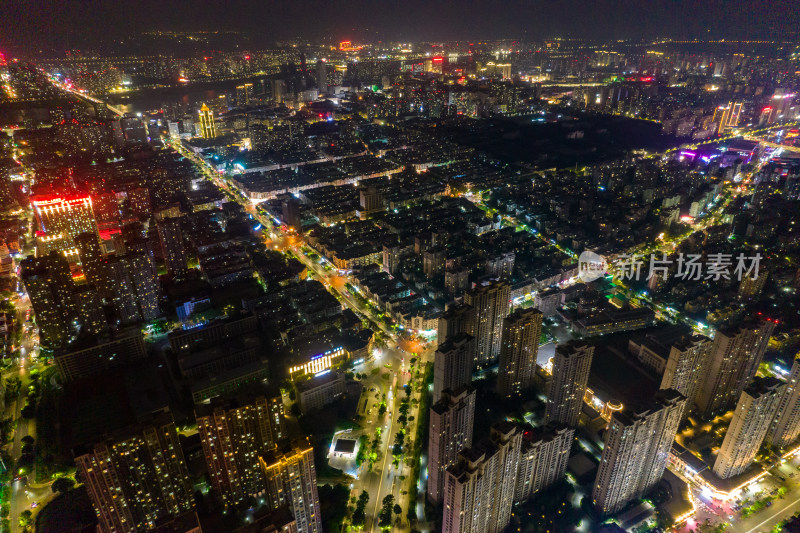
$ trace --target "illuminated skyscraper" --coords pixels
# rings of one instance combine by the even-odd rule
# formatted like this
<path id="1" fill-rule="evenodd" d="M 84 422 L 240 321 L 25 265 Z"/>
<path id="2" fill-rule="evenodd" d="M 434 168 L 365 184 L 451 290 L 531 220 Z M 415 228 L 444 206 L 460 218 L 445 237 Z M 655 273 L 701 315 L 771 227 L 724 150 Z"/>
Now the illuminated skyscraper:
<path id="1" fill-rule="evenodd" d="M 201 133 L 203 138 L 211 139 L 217 136 L 214 113 L 208 108 L 207 104 L 203 104 L 199 112 L 199 115 L 201 127 Z"/>
<path id="2" fill-rule="evenodd" d="M 63 235 L 70 243 L 74 242 L 75 237 L 85 232 L 97 233 L 97 226 L 92 207 L 92 199 L 88 196 L 71 197 L 51 196 L 34 196 L 31 201 L 40 230 L 49 236 Z"/>
<path id="3" fill-rule="evenodd" d="M 522 436 L 522 430 L 518 425 L 508 422 L 502 422 L 492 428 L 490 438 L 483 440 L 474 446 L 464 450 L 459 455 L 459 462 L 445 471 L 443 533 L 498 533 L 504 530 L 510 522 L 519 465 Z"/>
<path id="4" fill-rule="evenodd" d="M 328 86 L 327 63 L 325 61 L 319 60 L 317 63 L 316 73 L 317 75 L 317 84 L 320 92 L 324 94 L 328 93 L 327 92 Z"/>
<path id="5" fill-rule="evenodd" d="M 768 320 L 754 320 L 734 327 L 717 331 L 714 339 L 705 374 L 705 381 L 698 391 L 696 402 L 701 413 L 708 415 L 729 409 L 735 404 L 745 387 L 755 375 L 759 365 L 767 348 L 770 336 L 776 324 Z"/>
<path id="6" fill-rule="evenodd" d="M 712 343 L 707 337 L 699 335 L 680 339 L 671 346 L 660 388 L 665 389 L 673 389 L 684 395 L 688 400 L 686 406 L 688 411 L 690 407 L 691 399 L 695 398 L 699 387 L 704 377 L 703 373 L 707 363 Z"/>
<path id="7" fill-rule="evenodd" d="M 284 505 L 288 505 L 296 521 L 298 533 L 322 533 L 321 515 L 314 461 L 314 450 L 306 438 L 261 456 L 260 462 L 266 481 L 266 499 L 271 507 L 275 509 Z"/>
<path id="8" fill-rule="evenodd" d="M 286 437 L 286 432 L 282 401 L 278 398 L 267 399 L 261 396 L 251 404 L 239 406 L 217 406 L 208 412 L 204 411 L 198 413 L 196 418 L 201 441 L 212 486 L 226 505 L 236 504 L 247 497 L 261 494 L 264 489 L 264 480 L 262 471 L 259 465 L 259 454 L 274 448 L 278 441 Z"/>
<path id="9" fill-rule="evenodd" d="M 754 378 L 753 382 L 742 392 L 713 467 L 714 473 L 721 478 L 726 479 L 745 472 L 751 465 L 775 417 L 786 384 L 774 378 Z"/>
<path id="10" fill-rule="evenodd" d="M 188 258 L 186 253 L 181 225 L 181 220 L 178 216 L 173 218 L 166 218 L 157 223 L 157 227 L 162 249 L 162 254 L 169 274 L 175 277 L 179 277 L 185 274 L 188 270 Z"/>
<path id="11" fill-rule="evenodd" d="M 427 493 L 430 500 L 436 503 L 442 501 L 445 470 L 456 462 L 459 453 L 462 449 L 471 447 L 475 407 L 475 390 L 470 385 L 453 391 L 445 390 L 440 400 L 431 407 L 429 425 L 428 458 L 428 476 Z"/>
<path id="12" fill-rule="evenodd" d="M 439 345 L 434 355 L 434 380 L 433 401 L 437 403 L 446 389 L 455 390 L 469 384 L 472 379 L 472 372 L 474 348 L 474 339 L 468 334 L 460 333 Z"/>
<path id="13" fill-rule="evenodd" d="M 515 502 L 523 502 L 545 489 L 564 478 L 574 435 L 574 429 L 557 423 L 553 423 L 543 427 L 524 431 L 520 459 L 519 470 L 515 490 Z"/>
<path id="14" fill-rule="evenodd" d="M 247 83 L 236 87 L 237 106 L 245 106 L 250 104 L 250 100 L 253 94 L 253 83 Z"/>
<path id="15" fill-rule="evenodd" d="M 632 412 L 618 411 L 612 414 L 604 440 L 604 447 L 592 494 L 593 504 L 599 513 L 604 516 L 618 512 L 633 499 L 638 498 L 650 491 L 661 480 L 672 444 L 679 427 L 686 400 L 681 394 L 671 390 L 661 390 L 656 393 L 655 401 L 650 405 Z"/>
<path id="16" fill-rule="evenodd" d="M 130 280 L 135 292 L 137 307 L 142 320 L 151 321 L 161 316 L 159 305 L 160 291 L 158 280 L 154 274 L 154 267 L 152 258 L 146 253 L 129 253 L 121 257 L 126 267 Z"/>
<path id="17" fill-rule="evenodd" d="M 87 280 L 94 285 L 99 290 L 101 295 L 104 296 L 103 290 L 105 289 L 103 280 L 101 264 L 103 260 L 103 254 L 98 236 L 96 232 L 85 232 L 75 237 L 75 244 L 78 249 L 83 272 Z"/>
<path id="18" fill-rule="evenodd" d="M 174 517 L 193 510 L 194 504 L 190 482 L 176 428 L 171 419 L 142 429 L 123 439 L 115 439 L 95 445 L 89 452 L 79 456 L 75 460 L 99 520 L 99 531 L 106 533 L 131 533 L 153 530 L 158 522 L 170 516 Z"/>
<path id="19" fill-rule="evenodd" d="M 75 310 L 71 294 L 74 286 L 68 263 L 61 254 L 52 251 L 49 255 L 35 258 L 31 256 L 21 262 L 21 277 L 31 302 L 41 334 L 43 343 L 53 347 L 62 346 L 68 342 L 75 329 L 73 322 L 76 318 Z"/>
<path id="20" fill-rule="evenodd" d="M 766 439 L 774 448 L 782 448 L 794 442 L 800 435 L 800 353 L 794 361 L 778 406 L 775 418 Z"/>
<path id="21" fill-rule="evenodd" d="M 497 382 L 497 393 L 502 396 L 509 397 L 517 395 L 533 386 L 543 316 L 541 312 L 535 309 L 518 309 L 504 319 L 503 324 L 501 348 Z"/>
<path id="22" fill-rule="evenodd" d="M 743 102 L 735 102 L 731 101 L 726 105 L 718 107 L 715 111 L 712 120 L 712 122 L 719 124 L 719 133 L 723 133 L 727 129 L 733 128 L 739 125 Z"/>
<path id="23" fill-rule="evenodd" d="M 103 304 L 102 299 L 94 285 L 88 284 L 83 284 L 74 289 L 72 295 L 72 299 L 76 315 L 79 319 L 80 323 L 80 332 L 85 332 L 89 334 L 99 334 L 105 332 L 108 326 L 103 308 Z"/>
<path id="24" fill-rule="evenodd" d="M 110 299 L 114 305 L 120 325 L 133 325 L 142 319 L 137 300 L 136 290 L 129 274 L 126 262 L 119 256 L 109 256 L 100 264 L 105 285 L 104 292 L 111 295 Z"/>
<path id="25" fill-rule="evenodd" d="M 439 318 L 437 326 L 437 341 L 439 345 L 443 344 L 447 340 L 459 334 L 465 333 L 474 336 L 474 313 L 471 306 L 463 304 L 451 304 Z"/>
<path id="26" fill-rule="evenodd" d="M 475 364 L 483 365 L 497 359 L 500 353 L 503 320 L 509 312 L 510 285 L 502 281 L 491 281 L 482 283 L 465 294 L 464 302 L 473 307 L 474 319 L 474 334 L 476 345 Z"/>
<path id="27" fill-rule="evenodd" d="M 545 418 L 546 422 L 559 422 L 571 427 L 576 427 L 582 407 L 584 396 L 594 353 L 594 347 L 574 341 L 566 344 L 561 344 L 556 347 L 553 365 L 552 378 L 546 406 Z"/>

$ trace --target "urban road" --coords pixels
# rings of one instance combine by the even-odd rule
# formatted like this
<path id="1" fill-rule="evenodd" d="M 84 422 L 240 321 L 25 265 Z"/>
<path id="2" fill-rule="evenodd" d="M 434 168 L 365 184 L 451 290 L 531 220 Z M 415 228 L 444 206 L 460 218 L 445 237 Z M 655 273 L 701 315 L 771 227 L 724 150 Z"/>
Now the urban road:
<path id="1" fill-rule="evenodd" d="M 328 274 L 322 266 L 305 255 L 302 250 L 302 240 L 295 243 L 289 242 L 293 254 L 350 308 L 359 315 L 373 318 L 372 322 L 391 340 L 386 350 L 391 368 L 401 370 L 392 372 L 392 384 L 389 388 L 391 395 L 387 393 L 387 411 L 383 418 L 367 424 L 366 431 L 374 431 L 382 421 L 387 430 L 382 432 L 382 462 L 380 471 L 364 473 L 354 486 L 358 486 L 370 494 L 366 531 L 377 531 L 378 516 L 383 498 L 390 492 L 405 511 L 407 507 L 407 490 L 401 489 L 403 467 L 387 469 L 394 439 L 395 422 L 399 416 L 399 403 L 398 396 L 408 379 L 408 374 L 404 372 L 405 358 L 398 346 L 400 340 L 396 334 L 376 317 L 369 308 L 354 298 L 340 280 L 340 276 Z M 765 510 L 730 526 L 732 531 L 751 533 L 770 530 L 773 525 L 793 514 L 800 503 L 800 486 L 795 486 L 781 499 Z M 203 160 L 177 143 L 167 142 L 167 144 L 195 163 L 198 169 L 230 197 L 245 208 L 247 212 L 266 229 L 274 226 L 269 217 L 261 214 L 256 208 L 222 177 L 211 170 Z M 704 143 L 689 143 L 660 154 L 649 154 L 650 158 L 667 155 L 681 149 L 693 149 L 701 145 L 710 145 L 747 134 L 763 133 L 786 125 L 768 128 L 754 129 Z M 420 419 L 417 412 L 414 421 L 408 424 L 408 435 L 416 435 L 416 424 Z M 420 353 L 422 361 L 430 360 L 432 349 L 426 345 Z M 278 232 L 270 231 L 270 238 L 287 237 L 278 227 Z M 370 388 L 377 388 L 374 380 L 368 379 L 366 385 Z M 505 217 L 505 221 L 514 225 L 519 225 L 515 220 Z M 79 96 L 95 101 L 82 92 Z M 407 484 L 417 482 L 406 477 Z M 351 281 L 346 275 L 343 280 Z"/>
<path id="2" fill-rule="evenodd" d="M 414 353 L 422 363 L 432 361 L 433 348 L 428 344 L 399 336 L 389 327 L 368 307 L 354 297 L 346 287 L 353 279 L 336 271 L 329 271 L 319 262 L 307 256 L 303 249 L 305 244 L 299 235 L 291 234 L 274 225 L 269 216 L 263 214 L 223 177 L 216 173 L 198 156 L 177 143 L 166 140 L 167 144 L 194 163 L 201 172 L 230 198 L 238 203 L 266 230 L 270 228 L 266 241 L 284 252 L 289 251 L 322 283 L 359 316 L 366 317 L 388 337 L 387 347 L 382 350 L 382 356 L 369 367 L 380 369 L 376 374 L 369 372 L 364 384 L 368 398 L 374 398 L 373 388 L 386 393 L 386 412 L 382 418 L 377 415 L 379 399 L 373 406 L 375 420 L 369 421 L 362 432 L 371 440 L 378 426 L 382 429 L 379 460 L 370 472 L 364 464 L 360 469 L 362 475 L 353 483 L 354 495 L 358 495 L 364 489 L 371 496 L 367 508 L 366 531 L 379 531 L 378 519 L 384 498 L 390 493 L 403 510 L 400 526 L 394 528 L 401 530 L 408 528 L 405 514 L 409 504 L 409 487 L 417 481 L 409 478 L 410 468 L 404 463 L 394 468 L 391 458 L 395 435 L 399 429 L 397 421 L 400 416 L 400 396 L 410 377 L 407 371 Z M 408 413 L 415 418 L 406 425 L 406 449 L 410 439 L 416 436 L 420 417 L 416 407 Z M 382 377 L 384 365 L 389 365 L 388 372 L 391 376 L 391 384 L 387 387 Z M 418 352 L 409 352 L 403 346 L 407 343 L 418 348 Z M 419 400 L 419 393 L 414 393 L 413 398 Z"/>

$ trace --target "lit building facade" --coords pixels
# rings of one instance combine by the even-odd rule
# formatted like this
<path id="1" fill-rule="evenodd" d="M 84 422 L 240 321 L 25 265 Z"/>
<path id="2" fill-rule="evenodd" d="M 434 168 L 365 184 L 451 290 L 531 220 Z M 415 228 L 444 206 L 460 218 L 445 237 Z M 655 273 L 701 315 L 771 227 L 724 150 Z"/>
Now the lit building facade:
<path id="1" fill-rule="evenodd" d="M 203 104 L 199 112 L 202 138 L 212 139 L 217 137 L 217 133 L 213 111 L 205 104 Z"/>
<path id="2" fill-rule="evenodd" d="M 210 412 L 197 415 L 197 425 L 212 486 L 225 505 L 234 505 L 249 496 L 262 495 L 265 488 L 263 474 L 259 462 L 260 454 L 275 447 L 279 441 L 286 437 L 283 405 L 279 397 L 270 399 L 259 397 L 251 404 L 240 406 L 216 406 Z"/>
<path id="3" fill-rule="evenodd" d="M 713 467 L 713 472 L 723 480 L 745 472 L 751 465 L 774 419 L 786 384 L 774 378 L 756 378 L 741 394 Z"/>
<path id="4" fill-rule="evenodd" d="M 157 223 L 157 227 L 164 261 L 168 272 L 171 276 L 178 277 L 185 275 L 188 271 L 188 256 L 185 247 L 181 225 L 181 220 L 178 216 L 171 218 L 166 218 Z"/>
<path id="5" fill-rule="evenodd" d="M 448 468 L 445 473 L 444 492 L 444 513 L 442 529 L 443 533 L 469 533 L 474 532 L 499 533 L 507 527 L 510 521 L 520 457 L 522 438 L 522 430 L 518 425 L 508 422 L 503 422 L 492 427 L 490 437 L 461 452 L 458 463 Z"/>
<path id="6" fill-rule="evenodd" d="M 440 400 L 430 408 L 428 447 L 428 481 L 427 488 L 428 498 L 433 502 L 437 503 L 441 501 L 446 469 L 455 463 L 461 450 L 472 446 L 472 438 L 475 408 L 475 401 L 476 393 L 474 387 L 466 386 L 453 391 L 445 390 Z"/>
<path id="7" fill-rule="evenodd" d="M 712 343 L 706 336 L 695 335 L 688 338 L 680 339 L 671 346 L 661 383 L 660 388 L 676 390 L 688 399 L 686 406 L 688 413 L 692 399 L 696 397 L 700 384 L 704 377 L 703 372 L 706 366 Z"/>
<path id="8" fill-rule="evenodd" d="M 553 364 L 552 379 L 548 396 L 545 415 L 545 422 L 559 422 L 571 427 L 576 426 L 582 408 L 594 352 L 594 347 L 574 341 L 556 346 Z"/>
<path id="9" fill-rule="evenodd" d="M 503 321 L 509 313 L 510 285 L 503 281 L 494 281 L 481 284 L 471 290 L 466 292 L 464 296 L 464 302 L 473 307 L 474 319 L 474 334 L 476 346 L 475 365 L 483 365 L 497 359 L 500 354 Z"/>
<path id="10" fill-rule="evenodd" d="M 97 226 L 92 206 L 92 200 L 90 196 L 67 197 L 55 196 L 35 196 L 30 200 L 40 230 L 49 236 L 61 235 L 72 244 L 75 237 L 85 232 L 97 232 Z"/>
<path id="11" fill-rule="evenodd" d="M 543 427 L 524 431 L 520 456 L 519 469 L 515 489 L 515 502 L 523 502 L 564 478 L 567 467 L 574 434 L 574 429 L 558 423 L 553 423 Z"/>
<path id="12" fill-rule="evenodd" d="M 775 323 L 768 320 L 754 320 L 735 327 L 717 331 L 714 340 L 709 357 L 709 362 L 706 367 L 704 384 L 699 388 L 696 400 L 699 411 L 707 416 L 731 408 L 738 400 L 741 393 L 754 376 L 767 348 L 770 336 L 775 327 Z"/>
<path id="13" fill-rule="evenodd" d="M 288 447 L 261 457 L 260 462 L 266 482 L 266 498 L 272 508 L 288 505 L 296 521 L 298 533 L 323 533 L 314 459 L 314 451 L 308 440 L 296 440 Z"/>
<path id="14" fill-rule="evenodd" d="M 89 452 L 75 458 L 99 521 L 98 530 L 105 533 L 122 533 L 155 530 L 156 523 L 168 517 L 175 517 L 192 510 L 194 505 L 190 481 L 175 424 L 171 421 L 146 427 L 142 431 L 125 438 L 98 444 Z"/>
<path id="15" fill-rule="evenodd" d="M 796 441 L 800 433 L 800 357 L 796 357 L 793 363 L 790 373 L 787 378 L 787 383 L 780 400 L 774 421 L 767 436 L 767 442 L 775 448 L 783 448 Z"/>
<path id="16" fill-rule="evenodd" d="M 633 499 L 641 497 L 654 487 L 662 477 L 672 445 L 680 424 L 686 400 L 680 393 L 668 389 L 658 391 L 652 405 L 630 412 L 614 412 L 605 435 L 604 447 L 592 494 L 593 505 L 601 515 L 606 516 L 620 511 Z"/>
<path id="17" fill-rule="evenodd" d="M 472 372 L 474 348 L 474 340 L 469 334 L 461 333 L 440 344 L 434 355 L 434 382 L 433 401 L 437 403 L 446 389 L 454 390 L 469 384 L 472 379 Z"/>
<path id="18" fill-rule="evenodd" d="M 41 335 L 43 343 L 54 347 L 61 346 L 67 343 L 75 331 L 74 323 L 77 319 L 71 293 L 74 286 L 68 263 L 63 257 L 55 251 L 46 256 L 40 257 L 29 257 L 21 262 L 21 278 L 29 296 Z"/>
<path id="19" fill-rule="evenodd" d="M 314 355 L 307 360 L 293 365 L 289 369 L 289 376 L 292 379 L 309 375 L 315 375 L 331 369 L 335 365 L 339 364 L 345 360 L 347 354 L 343 347 L 336 347 L 322 353 Z"/>
<path id="20" fill-rule="evenodd" d="M 533 386 L 536 370 L 536 366 L 543 316 L 541 312 L 535 309 L 518 309 L 503 320 L 502 339 L 497 382 L 497 394 L 506 397 L 516 396 Z"/>

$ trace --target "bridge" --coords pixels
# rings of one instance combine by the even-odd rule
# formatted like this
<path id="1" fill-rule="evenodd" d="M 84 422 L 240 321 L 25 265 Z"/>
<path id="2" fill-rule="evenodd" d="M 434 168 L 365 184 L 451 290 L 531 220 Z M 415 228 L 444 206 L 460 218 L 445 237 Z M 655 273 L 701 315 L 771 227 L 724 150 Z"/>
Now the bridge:
<path id="1" fill-rule="evenodd" d="M 745 135 L 744 138 L 749 141 L 758 142 L 760 145 L 773 148 L 791 152 L 800 153 L 800 147 L 796 146 L 777 143 L 769 141 L 750 135 Z"/>
<path id="2" fill-rule="evenodd" d="M 92 103 L 105 104 L 107 109 L 119 116 L 123 116 L 125 113 L 119 108 L 111 105 L 100 99 L 87 94 L 81 92 L 75 89 L 61 86 L 61 88 L 69 92 L 82 99 L 92 102 Z"/>

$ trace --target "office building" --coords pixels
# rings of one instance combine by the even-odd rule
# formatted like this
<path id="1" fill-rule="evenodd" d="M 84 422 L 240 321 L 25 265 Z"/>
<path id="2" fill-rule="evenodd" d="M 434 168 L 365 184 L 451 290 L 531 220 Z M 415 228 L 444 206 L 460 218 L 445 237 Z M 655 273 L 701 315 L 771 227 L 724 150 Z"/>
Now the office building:
<path id="1" fill-rule="evenodd" d="M 216 138 L 217 136 L 214 113 L 206 104 L 203 104 L 199 112 L 201 135 L 203 138 L 210 139 Z"/>
<path id="2" fill-rule="evenodd" d="M 502 281 L 492 281 L 482 283 L 465 293 L 464 302 L 473 308 L 474 335 L 476 346 L 475 365 L 484 365 L 499 358 L 501 344 L 503 319 L 509 314 L 510 285 Z"/>
<path id="3" fill-rule="evenodd" d="M 505 318 L 503 323 L 501 348 L 497 382 L 497 394 L 506 397 L 516 396 L 533 386 L 543 317 L 542 313 L 535 309 L 518 309 Z"/>
<path id="4" fill-rule="evenodd" d="M 284 102 L 287 88 L 286 87 L 286 82 L 281 79 L 272 79 L 271 82 L 271 94 L 275 104 L 279 104 Z"/>
<path id="5" fill-rule="evenodd" d="M 438 402 L 442 395 L 443 391 L 447 389 L 454 390 L 471 383 L 474 348 L 474 339 L 468 334 L 460 333 L 440 344 L 434 355 L 434 379 L 433 402 Z"/>
<path id="6" fill-rule="evenodd" d="M 699 389 L 696 401 L 699 411 L 706 416 L 729 409 L 737 402 L 741 393 L 754 376 L 767 348 L 770 336 L 775 327 L 774 322 L 767 320 L 753 320 L 737 326 L 717 331 L 711 350 L 703 384 Z"/>
<path id="7" fill-rule="evenodd" d="M 660 387 L 662 389 L 672 389 L 687 397 L 686 410 L 686 415 L 691 407 L 691 399 L 695 398 L 698 392 L 698 388 L 705 377 L 703 373 L 706 367 L 712 343 L 709 338 L 699 335 L 681 338 L 670 347 L 670 349 Z"/>
<path id="8" fill-rule="evenodd" d="M 173 218 L 166 218 L 157 223 L 157 227 L 161 245 L 162 253 L 167 270 L 170 275 L 176 277 L 180 277 L 184 275 L 188 272 L 188 258 L 184 243 L 183 234 L 181 227 L 181 220 L 178 216 Z"/>
<path id="9" fill-rule="evenodd" d="M 766 438 L 767 442 L 774 448 L 784 448 L 796 441 L 800 433 L 800 356 L 794 360 L 790 373 L 787 377 L 787 383 L 781 396 L 774 420 Z"/>
<path id="10" fill-rule="evenodd" d="M 275 447 L 279 441 L 286 437 L 283 405 L 280 398 L 272 398 L 258 397 L 253 402 L 242 405 L 231 403 L 199 407 L 196 414 L 198 430 L 212 486 L 225 505 L 235 505 L 248 496 L 262 496 L 265 487 L 263 474 L 259 461 L 260 454 Z"/>
<path id="11" fill-rule="evenodd" d="M 522 434 L 522 430 L 518 425 L 508 422 L 503 422 L 492 427 L 490 437 L 460 452 L 458 463 L 448 468 L 445 473 L 444 494 L 444 512 L 442 529 L 443 533 L 469 533 L 473 532 L 498 533 L 504 530 L 510 522 L 519 463 Z"/>
<path id="12" fill-rule="evenodd" d="M 76 457 L 75 461 L 98 518 L 98 531 L 105 533 L 131 533 L 154 530 L 157 524 L 171 517 L 175 517 L 193 510 L 194 504 L 190 481 L 177 431 L 170 417 L 120 438 L 112 438 L 105 442 L 96 444 L 92 449 Z"/>
<path id="13" fill-rule="evenodd" d="M 545 416 L 546 422 L 559 422 L 570 427 L 576 427 L 583 404 L 583 400 L 588 380 L 595 347 L 573 341 L 566 344 L 561 344 L 556 347 L 553 363 L 552 378 L 548 395 Z"/>
<path id="14" fill-rule="evenodd" d="M 258 327 L 258 320 L 255 314 L 245 313 L 224 318 L 215 319 L 200 326 L 188 329 L 177 328 L 168 334 L 168 341 L 171 349 L 177 353 L 192 351 L 198 348 L 205 348 L 207 345 L 217 343 L 256 331 Z"/>
<path id="15" fill-rule="evenodd" d="M 297 390 L 297 397 L 302 413 L 306 413 L 312 410 L 318 409 L 339 399 L 345 395 L 346 387 L 344 373 L 334 370 L 319 376 L 313 376 L 309 379 L 296 382 L 295 386 Z"/>
<path id="16" fill-rule="evenodd" d="M 755 378 L 741 394 L 713 467 L 713 472 L 723 480 L 745 472 L 751 465 L 775 418 L 786 384 L 774 378 Z"/>
<path id="17" fill-rule="evenodd" d="M 428 480 L 427 489 L 428 499 L 435 503 L 442 501 L 445 472 L 448 467 L 456 463 L 458 454 L 461 450 L 472 446 L 472 439 L 476 391 L 471 385 L 452 390 L 443 391 L 441 399 L 432 406 L 430 410 L 428 446 Z"/>
<path id="18" fill-rule="evenodd" d="M 515 489 L 515 502 L 524 502 L 545 489 L 563 479 L 566 471 L 574 436 L 574 429 L 558 423 L 552 423 L 543 427 L 526 429 L 523 434 L 519 468 Z"/>
<path id="19" fill-rule="evenodd" d="M 29 296 L 40 332 L 42 342 L 52 347 L 62 346 L 69 341 L 75 330 L 73 321 L 77 319 L 71 295 L 73 286 L 73 282 L 68 263 L 63 256 L 56 252 L 52 252 L 46 256 L 38 257 L 30 256 L 21 262 L 21 278 Z"/>
<path id="20" fill-rule="evenodd" d="M 314 451 L 308 440 L 302 439 L 282 447 L 274 452 L 268 453 L 260 458 L 260 464 L 266 480 L 266 500 L 273 509 L 288 505 L 296 521 L 298 533 L 323 533 L 314 461 Z"/>

